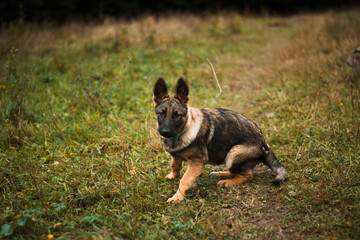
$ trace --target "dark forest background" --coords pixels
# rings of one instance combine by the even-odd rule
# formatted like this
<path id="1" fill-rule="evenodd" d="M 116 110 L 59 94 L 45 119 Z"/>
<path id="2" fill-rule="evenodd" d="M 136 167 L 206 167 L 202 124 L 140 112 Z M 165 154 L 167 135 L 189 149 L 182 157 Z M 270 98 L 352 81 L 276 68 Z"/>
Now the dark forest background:
<path id="1" fill-rule="evenodd" d="M 126 18 L 138 16 L 144 14 L 152 14 L 176 12 L 212 12 L 220 10 L 233 10 L 246 13 L 260 13 L 285 15 L 303 12 L 315 11 L 333 9 L 348 8 L 354 5 L 358 5 L 360 1 L 350 0 L 265 0 L 228 0 L 230 1 L 215 0 L 211 1 L 207 0 L 162 0 L 154 1 L 132 0 L 39 0 L 2 0 L 0 3 L 0 21 L 3 23 L 8 23 L 15 20 L 34 21 L 49 21 L 61 23 L 69 19 L 84 20 L 94 20 L 101 19 L 105 17 L 119 17 Z"/>

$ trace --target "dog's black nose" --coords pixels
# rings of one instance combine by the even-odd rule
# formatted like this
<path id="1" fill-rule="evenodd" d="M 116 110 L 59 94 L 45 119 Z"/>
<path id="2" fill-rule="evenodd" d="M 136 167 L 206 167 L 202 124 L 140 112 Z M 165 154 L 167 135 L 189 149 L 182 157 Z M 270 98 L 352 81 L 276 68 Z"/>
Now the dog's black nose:
<path id="1" fill-rule="evenodd" d="M 167 138 L 171 137 L 171 133 L 170 129 L 166 128 L 162 128 L 164 129 L 159 129 L 160 136 L 161 134 L 162 136 Z"/>

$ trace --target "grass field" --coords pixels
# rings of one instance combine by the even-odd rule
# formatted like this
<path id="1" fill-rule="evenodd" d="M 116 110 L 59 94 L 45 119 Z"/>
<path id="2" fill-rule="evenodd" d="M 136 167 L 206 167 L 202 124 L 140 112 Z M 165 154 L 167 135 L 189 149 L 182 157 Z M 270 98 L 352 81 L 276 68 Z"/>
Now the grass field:
<path id="1" fill-rule="evenodd" d="M 1 239 L 36 239 L 203 239 L 360 239 L 360 148 L 360 91 L 359 74 L 345 63 L 346 58 L 360 43 L 360 10 L 332 12 L 281 17 L 254 17 L 228 13 L 200 16 L 189 15 L 149 16 L 134 20 L 106 20 L 102 23 L 70 23 L 58 28 L 49 24 L 35 25 L 18 22 L 0 30 L 0 213 Z M 272 185 L 273 177 L 271 171 L 262 165 L 257 167 L 253 181 L 235 188 L 218 188 L 216 179 L 207 177 L 209 173 L 225 166 L 207 166 L 197 182 L 197 187 L 190 189 L 186 199 L 181 204 L 166 204 L 166 199 L 175 193 L 179 180 L 166 180 L 165 176 L 170 172 L 170 156 L 163 150 L 158 133 L 152 100 L 153 84 L 159 76 L 165 77 L 171 89 L 180 76 L 186 77 L 190 85 L 191 105 L 197 107 L 227 107 L 254 119 L 262 129 L 267 141 L 289 173 L 289 180 L 279 187 Z M 207 58 L 214 65 L 222 90 L 220 94 Z"/>

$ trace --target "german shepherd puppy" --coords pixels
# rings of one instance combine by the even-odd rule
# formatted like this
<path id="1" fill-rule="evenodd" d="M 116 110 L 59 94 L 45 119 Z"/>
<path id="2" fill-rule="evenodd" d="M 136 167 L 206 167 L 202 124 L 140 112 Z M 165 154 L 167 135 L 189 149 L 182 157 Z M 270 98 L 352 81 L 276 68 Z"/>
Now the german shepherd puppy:
<path id="1" fill-rule="evenodd" d="M 178 202 L 183 200 L 186 191 L 193 185 L 201 173 L 205 164 L 225 164 L 228 171 L 210 173 L 217 177 L 225 179 L 218 182 L 219 186 L 229 187 L 238 185 L 253 179 L 253 169 L 258 163 L 262 162 L 268 166 L 276 175 L 274 184 L 278 185 L 286 179 L 288 174 L 284 167 L 280 163 L 265 141 L 260 128 L 251 120 L 233 111 L 221 108 L 197 108 L 189 107 L 189 88 L 184 79 L 180 78 L 177 82 L 174 95 L 169 95 L 167 85 L 163 79 L 159 78 L 154 86 L 153 93 L 153 99 L 159 127 L 158 131 L 160 133 L 165 150 L 171 154 L 171 162 L 172 172 L 165 177 L 171 179 L 178 177 L 184 161 L 188 161 L 188 167 L 185 173 L 181 179 L 179 187 L 175 195 L 168 199 L 167 202 Z"/>

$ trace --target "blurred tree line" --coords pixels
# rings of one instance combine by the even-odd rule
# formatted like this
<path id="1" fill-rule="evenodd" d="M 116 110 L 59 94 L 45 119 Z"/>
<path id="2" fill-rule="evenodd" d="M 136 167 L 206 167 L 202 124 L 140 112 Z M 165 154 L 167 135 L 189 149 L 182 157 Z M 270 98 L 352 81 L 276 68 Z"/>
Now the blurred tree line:
<path id="1" fill-rule="evenodd" d="M 144 14 L 152 13 L 183 12 L 211 12 L 221 10 L 233 10 L 243 12 L 277 14 L 291 14 L 301 12 L 324 10 L 331 8 L 336 9 L 356 4 L 359 1 L 353 0 L 262 0 L 194 0 L 190 1 L 186 0 L 159 0 L 155 1 L 133 0 L 0 0 L 0 21 L 3 23 L 8 23 L 15 20 L 34 21 L 42 21 L 46 20 L 60 23 L 70 19 L 92 20 L 101 19 L 106 16 L 115 17 L 132 17 Z"/>

